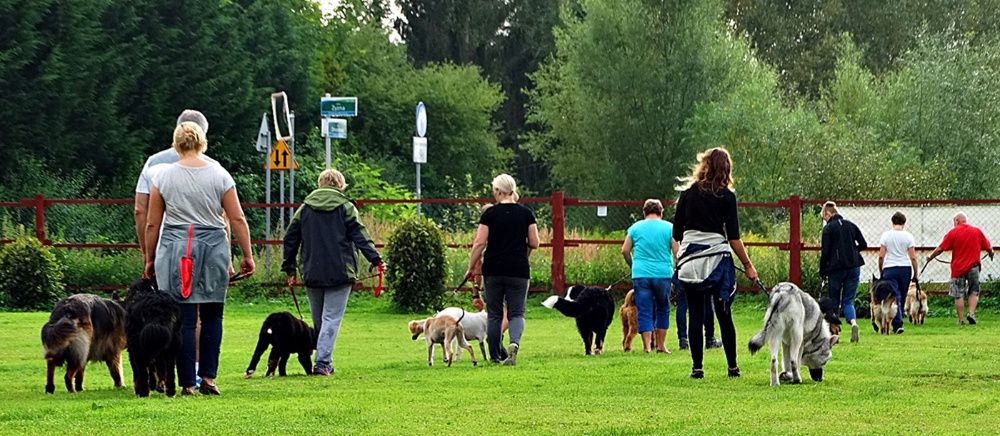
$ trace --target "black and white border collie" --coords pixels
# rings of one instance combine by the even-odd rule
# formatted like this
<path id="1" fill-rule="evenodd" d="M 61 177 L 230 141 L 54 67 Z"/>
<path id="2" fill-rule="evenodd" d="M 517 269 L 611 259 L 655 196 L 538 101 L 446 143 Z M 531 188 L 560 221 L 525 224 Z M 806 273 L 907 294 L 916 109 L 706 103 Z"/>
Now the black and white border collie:
<path id="1" fill-rule="evenodd" d="M 615 303 L 609 288 L 588 287 L 580 285 L 575 285 L 568 288 L 564 298 L 554 295 L 545 300 L 542 305 L 548 308 L 557 310 L 567 317 L 575 318 L 577 328 L 583 340 L 586 354 L 602 354 L 607 331 L 613 319 L 615 308 Z"/>

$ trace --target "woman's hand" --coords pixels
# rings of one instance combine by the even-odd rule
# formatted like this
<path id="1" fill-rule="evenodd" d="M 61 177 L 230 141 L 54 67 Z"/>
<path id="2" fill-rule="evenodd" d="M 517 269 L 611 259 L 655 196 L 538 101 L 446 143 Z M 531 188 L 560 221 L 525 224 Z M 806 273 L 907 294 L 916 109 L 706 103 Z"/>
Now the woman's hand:
<path id="1" fill-rule="evenodd" d="M 751 282 L 755 283 L 758 282 L 759 277 L 757 271 L 753 265 L 752 264 L 746 267 L 746 274 L 748 278 Z"/>
<path id="2" fill-rule="evenodd" d="M 242 257 L 241 266 L 241 273 L 246 277 L 251 276 L 255 271 L 255 264 L 253 259 L 251 255 L 246 255 Z"/>
<path id="3" fill-rule="evenodd" d="M 155 275 L 155 261 L 149 260 L 145 262 L 143 273 L 141 277 L 149 279 L 153 278 Z"/>
<path id="4" fill-rule="evenodd" d="M 297 277 L 294 275 L 289 275 L 287 278 L 287 282 L 288 286 L 293 287 L 297 284 Z"/>
<path id="5" fill-rule="evenodd" d="M 473 307 L 477 309 L 478 311 L 482 311 L 484 308 L 484 303 L 481 298 L 477 297 L 473 297 L 472 303 Z"/>

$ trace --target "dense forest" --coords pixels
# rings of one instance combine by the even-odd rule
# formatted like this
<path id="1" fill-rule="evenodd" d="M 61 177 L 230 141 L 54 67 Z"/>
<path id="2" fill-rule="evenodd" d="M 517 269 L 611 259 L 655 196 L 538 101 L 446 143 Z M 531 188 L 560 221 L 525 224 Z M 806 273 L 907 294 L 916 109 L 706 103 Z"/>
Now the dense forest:
<path id="1" fill-rule="evenodd" d="M 423 167 L 424 193 L 430 196 L 481 196 L 496 171 L 511 171 L 529 192 L 544 193 L 558 188 L 579 197 L 634 199 L 669 195 L 699 149 L 723 144 L 735 154 L 737 189 L 745 200 L 770 200 L 794 194 L 817 198 L 979 198 L 1000 196 L 1000 179 L 992 173 L 1000 163 L 1000 2 L 993 0 L 870 1 L 860 0 L 401 0 L 345 0 L 328 17 L 310 0 L 99 0 L 68 2 L 49 0 L 0 0 L 0 120 L 0 201 L 40 194 L 57 197 L 130 197 L 144 157 L 168 146 L 175 118 L 185 108 L 197 108 L 209 116 L 209 153 L 235 174 L 243 199 L 262 201 L 264 156 L 253 150 L 261 115 L 270 109 L 269 93 L 285 90 L 296 115 L 296 151 L 303 168 L 296 191 L 307 191 L 323 163 L 317 100 L 325 93 L 359 97 L 361 114 L 349 122 L 349 139 L 336 143 L 337 163 L 349 176 L 354 197 L 411 197 L 414 169 L 410 159 L 414 104 L 422 100 L 428 108 L 429 162 Z"/>

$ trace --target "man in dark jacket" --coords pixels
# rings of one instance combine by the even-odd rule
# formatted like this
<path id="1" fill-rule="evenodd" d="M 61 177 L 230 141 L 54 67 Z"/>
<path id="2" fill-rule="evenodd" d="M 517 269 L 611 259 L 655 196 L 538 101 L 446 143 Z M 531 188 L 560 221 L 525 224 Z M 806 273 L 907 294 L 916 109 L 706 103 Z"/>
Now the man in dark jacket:
<path id="1" fill-rule="evenodd" d="M 339 171 L 329 169 L 322 172 L 318 179 L 318 188 L 309 194 L 292 218 L 283 240 L 284 250 L 282 269 L 287 275 L 290 287 L 297 282 L 296 257 L 301 247 L 302 282 L 306 285 L 314 326 L 318 334 L 315 363 L 312 374 L 326 376 L 334 372 L 332 357 L 337 335 L 342 322 L 350 290 L 357 278 L 357 260 L 355 251 L 360 250 L 373 268 L 380 265 L 382 261 L 369 234 L 358 218 L 358 211 L 343 193 L 346 186 L 345 178 Z"/>
<path id="2" fill-rule="evenodd" d="M 822 211 L 822 217 L 825 223 L 822 234 L 822 244 L 820 260 L 820 276 L 828 282 L 828 292 L 831 299 L 840 302 L 843 315 L 851 325 L 851 342 L 859 342 L 859 328 L 857 324 L 854 303 L 860 278 L 860 268 L 864 263 L 860 252 L 867 248 L 867 244 L 861 232 L 855 224 L 845 219 L 839 214 L 835 203 L 831 201 L 824 204 Z"/>

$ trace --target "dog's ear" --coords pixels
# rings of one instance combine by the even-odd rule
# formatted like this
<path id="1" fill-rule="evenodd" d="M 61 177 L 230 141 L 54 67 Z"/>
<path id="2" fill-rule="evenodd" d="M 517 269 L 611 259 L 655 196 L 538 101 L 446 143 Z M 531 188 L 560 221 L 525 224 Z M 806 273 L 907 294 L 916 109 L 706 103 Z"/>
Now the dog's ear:
<path id="1" fill-rule="evenodd" d="M 829 340 L 830 344 L 831 347 L 839 343 L 839 335 L 832 335 Z"/>

